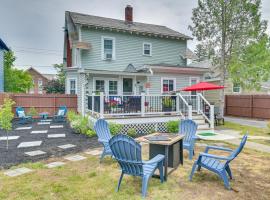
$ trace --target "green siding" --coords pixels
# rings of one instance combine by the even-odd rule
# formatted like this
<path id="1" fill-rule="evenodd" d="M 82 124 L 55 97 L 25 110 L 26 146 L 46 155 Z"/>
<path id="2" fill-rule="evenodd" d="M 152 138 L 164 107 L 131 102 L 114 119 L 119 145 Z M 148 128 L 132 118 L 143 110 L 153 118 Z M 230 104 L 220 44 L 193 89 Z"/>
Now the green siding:
<path id="1" fill-rule="evenodd" d="M 82 41 L 90 43 L 91 47 L 91 50 L 83 50 L 81 54 L 82 63 L 82 67 L 86 68 L 102 70 L 122 71 L 126 68 L 128 64 L 132 63 L 136 68 L 145 64 L 152 64 L 163 63 L 175 65 L 186 65 L 186 61 L 180 57 L 180 53 L 184 53 L 186 49 L 186 41 L 182 40 L 174 40 L 170 39 L 154 38 L 144 36 L 139 36 L 134 34 L 126 33 L 127 34 L 106 31 L 102 31 L 88 28 L 81 28 L 81 35 Z M 102 36 L 113 37 L 115 38 L 116 59 L 111 61 L 105 61 L 101 59 L 101 40 Z M 142 55 L 143 42 L 148 42 L 152 43 L 152 57 Z"/>

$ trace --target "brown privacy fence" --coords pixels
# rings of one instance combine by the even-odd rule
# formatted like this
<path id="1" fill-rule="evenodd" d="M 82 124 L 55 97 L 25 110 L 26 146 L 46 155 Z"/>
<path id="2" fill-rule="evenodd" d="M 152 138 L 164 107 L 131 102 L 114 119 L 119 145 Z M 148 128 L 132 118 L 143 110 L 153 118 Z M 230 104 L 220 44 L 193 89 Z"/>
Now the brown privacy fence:
<path id="1" fill-rule="evenodd" d="M 225 114 L 227 115 L 243 117 L 255 118 L 264 119 L 270 119 L 270 95 L 226 95 L 225 100 Z"/>
<path id="2" fill-rule="evenodd" d="M 57 112 L 59 106 L 66 105 L 68 109 L 68 110 L 72 110 L 77 111 L 77 96 L 75 95 L 59 94 L 16 94 L 4 93 L 0 93 L 0 105 L 2 105 L 4 101 L 4 99 L 8 97 L 15 101 L 14 110 L 15 113 L 15 108 L 18 106 L 24 107 L 27 113 L 31 107 L 34 107 L 37 111 L 39 113 L 44 112 L 48 112 L 50 116 Z"/>

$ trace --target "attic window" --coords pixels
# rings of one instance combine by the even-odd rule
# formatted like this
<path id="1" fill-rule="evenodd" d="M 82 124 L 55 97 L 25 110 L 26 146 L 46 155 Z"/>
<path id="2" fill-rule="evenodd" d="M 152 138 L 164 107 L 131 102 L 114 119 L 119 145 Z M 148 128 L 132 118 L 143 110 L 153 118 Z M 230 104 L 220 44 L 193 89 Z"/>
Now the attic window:
<path id="1" fill-rule="evenodd" d="M 143 43 L 143 55 L 147 56 L 151 56 L 152 54 L 152 44 L 150 43 Z"/>
<path id="2" fill-rule="evenodd" d="M 102 59 L 105 60 L 115 60 L 115 39 L 110 37 L 102 37 Z"/>

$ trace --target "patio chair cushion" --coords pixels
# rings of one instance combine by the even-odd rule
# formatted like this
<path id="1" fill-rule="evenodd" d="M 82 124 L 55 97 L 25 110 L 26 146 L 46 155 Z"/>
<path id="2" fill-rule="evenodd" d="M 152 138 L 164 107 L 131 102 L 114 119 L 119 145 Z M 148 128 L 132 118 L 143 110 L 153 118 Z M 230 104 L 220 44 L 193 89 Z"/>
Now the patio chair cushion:
<path id="1" fill-rule="evenodd" d="M 20 118 L 24 118 L 25 116 L 25 112 L 23 111 L 17 111 L 19 119 Z"/>
<path id="2" fill-rule="evenodd" d="M 65 112 L 65 110 L 60 110 L 62 109 L 59 110 L 57 115 L 59 116 L 63 116 Z"/>
<path id="3" fill-rule="evenodd" d="M 224 163 L 219 160 L 213 158 L 205 157 L 207 156 L 202 156 L 201 161 L 201 163 L 207 167 L 212 168 L 214 168 L 218 170 L 222 170 L 224 166 Z"/>

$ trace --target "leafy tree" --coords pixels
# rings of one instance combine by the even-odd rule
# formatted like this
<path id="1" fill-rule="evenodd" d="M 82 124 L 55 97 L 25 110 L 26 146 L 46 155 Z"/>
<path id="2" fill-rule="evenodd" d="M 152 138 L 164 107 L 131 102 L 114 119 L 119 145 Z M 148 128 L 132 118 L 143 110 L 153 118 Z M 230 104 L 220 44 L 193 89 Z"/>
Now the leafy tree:
<path id="1" fill-rule="evenodd" d="M 197 55 L 198 59 L 196 61 L 200 62 L 202 61 L 211 59 L 215 53 L 214 48 L 213 49 L 212 45 L 197 44 L 196 46 L 195 53 Z"/>
<path id="2" fill-rule="evenodd" d="M 7 52 L 5 52 L 4 59 L 4 88 L 5 92 L 9 92 L 18 93 L 22 92 L 23 93 L 27 91 L 31 88 L 33 84 L 31 75 L 29 73 L 22 70 L 15 69 L 14 67 L 14 63 L 16 59 L 13 52 L 11 51 Z"/>
<path id="3" fill-rule="evenodd" d="M 4 103 L 0 108 L 0 125 L 1 129 L 5 130 L 7 138 L 6 143 L 6 147 L 8 150 L 8 130 L 9 132 L 12 128 L 12 123 L 13 115 L 14 117 L 12 110 L 12 106 L 16 103 L 7 97 L 5 100 L 4 98 Z"/>
<path id="4" fill-rule="evenodd" d="M 248 45 L 250 41 L 256 41 L 265 35 L 265 31 L 267 26 L 267 22 L 261 19 L 261 0 L 198 0 L 198 7 L 193 9 L 192 16 L 193 25 L 189 27 L 195 37 L 206 45 L 211 44 L 215 44 L 215 53 L 212 59 L 214 64 L 219 67 L 221 74 L 221 84 L 224 85 L 226 76 L 230 70 L 230 63 L 232 59 L 232 54 L 236 59 L 241 55 L 240 52 Z M 220 97 L 221 106 L 220 111 L 223 116 L 224 100 L 224 90 L 222 90 Z M 254 73 L 249 75 L 254 76 Z"/>
<path id="5" fill-rule="evenodd" d="M 65 79 L 66 77 L 64 69 L 63 64 L 55 64 L 54 66 L 58 72 L 56 80 L 52 80 L 47 83 L 44 87 L 47 93 L 61 93 L 61 94 L 65 93 Z"/>
<path id="6" fill-rule="evenodd" d="M 261 87 L 261 83 L 269 80 L 270 74 L 270 39 L 266 36 L 261 38 L 258 42 L 253 42 L 253 41 L 248 44 L 246 48 L 245 47 L 239 56 L 235 53 L 232 54 L 232 58 L 230 64 L 230 70 L 231 76 L 234 82 L 240 84 L 242 88 L 251 89 L 255 89 L 259 90 Z"/>

